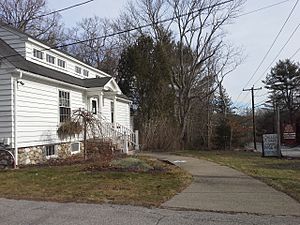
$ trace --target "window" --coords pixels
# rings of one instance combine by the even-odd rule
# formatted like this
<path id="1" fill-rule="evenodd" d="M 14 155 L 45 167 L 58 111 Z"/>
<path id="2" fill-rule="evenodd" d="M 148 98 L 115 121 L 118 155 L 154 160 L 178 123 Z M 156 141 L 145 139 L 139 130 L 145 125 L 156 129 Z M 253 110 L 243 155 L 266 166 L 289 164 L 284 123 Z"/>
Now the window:
<path id="1" fill-rule="evenodd" d="M 75 66 L 75 71 L 77 74 L 81 74 L 81 68 L 77 66 Z"/>
<path id="2" fill-rule="evenodd" d="M 71 154 L 74 154 L 80 152 L 80 142 L 76 142 L 78 143 L 71 143 Z"/>
<path id="3" fill-rule="evenodd" d="M 111 123 L 114 123 L 114 103 L 112 100 L 111 105 Z"/>
<path id="4" fill-rule="evenodd" d="M 59 106 L 60 120 L 61 124 L 63 122 L 65 122 L 70 119 L 71 114 L 70 103 L 70 93 L 68 92 L 63 91 L 59 91 Z"/>
<path id="5" fill-rule="evenodd" d="M 46 61 L 49 63 L 54 64 L 55 62 L 55 57 L 52 56 L 48 54 L 46 54 Z"/>
<path id="6" fill-rule="evenodd" d="M 89 76 L 89 71 L 84 69 L 83 71 L 83 75 L 87 77 Z"/>
<path id="7" fill-rule="evenodd" d="M 33 50 L 34 57 L 41 59 L 43 59 L 43 52 L 40 51 L 36 49 Z"/>
<path id="8" fill-rule="evenodd" d="M 66 62 L 60 59 L 58 59 L 57 62 L 58 66 L 64 68 L 66 67 Z"/>
<path id="9" fill-rule="evenodd" d="M 92 100 L 92 112 L 93 114 L 97 114 L 97 101 L 96 100 Z"/>
<path id="10" fill-rule="evenodd" d="M 47 145 L 49 146 L 45 146 L 45 150 L 46 156 L 49 156 L 47 157 L 51 156 L 55 156 L 56 154 L 55 149 L 55 145 Z"/>

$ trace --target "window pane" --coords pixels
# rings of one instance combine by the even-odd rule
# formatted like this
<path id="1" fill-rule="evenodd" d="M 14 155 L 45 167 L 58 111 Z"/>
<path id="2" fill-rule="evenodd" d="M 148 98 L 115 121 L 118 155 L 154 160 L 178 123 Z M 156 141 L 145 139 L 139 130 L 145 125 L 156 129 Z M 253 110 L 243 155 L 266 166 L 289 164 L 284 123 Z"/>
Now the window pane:
<path id="1" fill-rule="evenodd" d="M 51 156 L 55 155 L 55 145 L 48 145 L 50 146 L 45 146 L 45 149 L 46 151 L 45 150 L 46 156 Z"/>
<path id="2" fill-rule="evenodd" d="M 59 119 L 60 117 L 60 122 L 64 122 L 70 119 L 71 114 L 70 103 L 70 93 L 68 92 L 63 91 L 59 91 L 59 108 L 60 114 Z"/>
<path id="3" fill-rule="evenodd" d="M 41 59 L 43 59 L 43 52 L 40 51 L 36 49 L 33 50 L 34 57 Z"/>
<path id="4" fill-rule="evenodd" d="M 89 76 L 89 71 L 84 69 L 83 71 L 83 75 L 87 77 Z"/>

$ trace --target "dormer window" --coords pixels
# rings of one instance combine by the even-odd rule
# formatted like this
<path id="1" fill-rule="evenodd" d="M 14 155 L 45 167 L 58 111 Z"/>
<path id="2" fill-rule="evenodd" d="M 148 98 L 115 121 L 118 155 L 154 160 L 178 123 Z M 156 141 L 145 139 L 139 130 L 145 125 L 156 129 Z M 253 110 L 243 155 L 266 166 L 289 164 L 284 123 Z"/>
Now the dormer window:
<path id="1" fill-rule="evenodd" d="M 52 56 L 48 54 L 46 54 L 46 61 L 49 63 L 54 64 L 55 62 L 55 57 Z"/>
<path id="2" fill-rule="evenodd" d="M 34 57 L 39 59 L 43 59 L 43 54 L 45 54 L 41 51 L 36 49 L 33 49 L 33 53 Z"/>
<path id="3" fill-rule="evenodd" d="M 83 75 L 87 77 L 89 76 L 89 71 L 84 69 L 83 71 Z"/>
<path id="4" fill-rule="evenodd" d="M 58 59 L 57 61 L 57 65 L 60 67 L 65 68 L 66 66 L 66 62 L 64 60 Z"/>
<path id="5" fill-rule="evenodd" d="M 75 67 L 75 71 L 77 74 L 81 74 L 81 70 L 82 71 L 80 67 L 76 66 Z"/>

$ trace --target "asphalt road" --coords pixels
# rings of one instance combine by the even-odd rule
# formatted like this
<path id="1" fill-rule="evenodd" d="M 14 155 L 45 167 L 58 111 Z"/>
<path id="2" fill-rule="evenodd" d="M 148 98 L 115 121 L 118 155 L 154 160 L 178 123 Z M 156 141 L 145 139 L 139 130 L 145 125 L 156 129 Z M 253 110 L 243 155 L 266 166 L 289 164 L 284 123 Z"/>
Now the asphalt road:
<path id="1" fill-rule="evenodd" d="M 36 202 L 0 199 L 0 224 L 5 225 L 91 225 L 145 225 L 216 225 L 300 225 L 300 217 L 288 216 L 257 215 L 251 214 L 234 214 L 210 212 L 184 211 L 165 209 L 150 209 L 142 207 L 127 206 L 86 204 L 66 203 Z"/>
<path id="2" fill-rule="evenodd" d="M 281 149 L 282 155 L 286 157 L 293 157 L 300 158 L 300 146 L 293 147 L 283 146 L 282 144 Z M 262 152 L 262 143 L 258 142 L 257 143 L 257 150 L 258 152 Z M 253 149 L 254 144 L 253 143 L 249 143 L 246 147 L 246 148 L 251 149 Z"/>

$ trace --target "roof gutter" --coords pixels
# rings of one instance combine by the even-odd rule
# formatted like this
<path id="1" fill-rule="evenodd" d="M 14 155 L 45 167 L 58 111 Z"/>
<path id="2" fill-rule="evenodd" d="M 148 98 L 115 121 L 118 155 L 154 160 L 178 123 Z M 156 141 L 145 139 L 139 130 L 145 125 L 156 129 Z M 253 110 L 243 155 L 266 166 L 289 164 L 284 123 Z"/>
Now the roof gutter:
<path id="1" fill-rule="evenodd" d="M 63 84 L 70 87 L 79 89 L 84 90 L 86 91 L 88 88 L 64 82 L 65 81 L 60 81 L 53 79 L 40 75 L 36 74 L 26 71 L 20 69 L 16 69 L 15 72 L 25 74 L 31 77 L 40 79 L 46 81 L 51 82 L 57 84 Z"/>
<path id="2" fill-rule="evenodd" d="M 127 103 L 132 103 L 132 101 L 128 99 L 117 96 L 116 95 L 116 99 Z"/>

